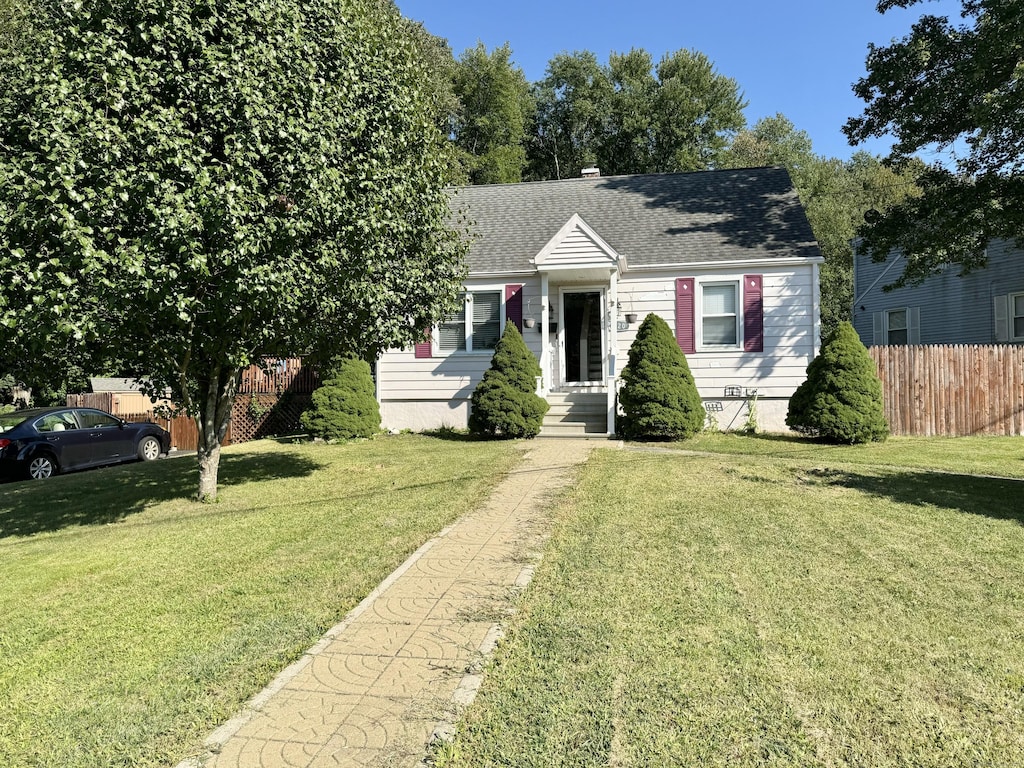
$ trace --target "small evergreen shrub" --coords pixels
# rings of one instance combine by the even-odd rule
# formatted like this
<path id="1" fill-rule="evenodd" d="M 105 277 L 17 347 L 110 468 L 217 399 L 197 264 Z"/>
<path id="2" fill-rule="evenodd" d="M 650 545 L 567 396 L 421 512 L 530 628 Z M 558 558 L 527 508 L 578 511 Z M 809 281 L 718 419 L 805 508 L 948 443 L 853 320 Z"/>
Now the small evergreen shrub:
<path id="1" fill-rule="evenodd" d="M 791 398 L 786 420 L 787 425 L 795 431 L 831 442 L 851 444 L 885 440 L 890 432 L 884 415 L 881 383 L 877 375 L 875 364 L 850 323 L 842 321 L 824 344 L 819 354 L 807 368 L 807 378 Z"/>
<path id="2" fill-rule="evenodd" d="M 472 434 L 490 437 L 521 438 L 534 438 L 539 432 L 549 403 L 536 394 L 536 377 L 541 375 L 540 366 L 513 323 L 508 322 L 494 352 L 491 365 L 472 394 L 469 427 Z"/>
<path id="3" fill-rule="evenodd" d="M 343 358 L 333 362 L 330 376 L 311 394 L 312 405 L 301 417 L 302 424 L 313 436 L 331 440 L 373 436 L 380 431 L 381 418 L 370 367 L 365 361 L 352 358 Z"/>
<path id="4" fill-rule="evenodd" d="M 618 419 L 618 432 L 625 438 L 633 440 L 677 440 L 686 438 L 700 432 L 705 422 L 706 414 L 685 356 L 679 347 L 670 328 L 662 318 L 650 313 L 641 324 L 628 354 L 628 362 L 621 375 L 622 383 L 618 398 L 624 414 Z"/>

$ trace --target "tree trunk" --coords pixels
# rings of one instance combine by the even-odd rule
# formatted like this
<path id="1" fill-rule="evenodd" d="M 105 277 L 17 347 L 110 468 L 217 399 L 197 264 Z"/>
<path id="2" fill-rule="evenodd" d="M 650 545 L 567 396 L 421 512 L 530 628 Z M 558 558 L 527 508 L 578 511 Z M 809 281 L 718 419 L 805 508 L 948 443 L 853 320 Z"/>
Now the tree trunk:
<path id="1" fill-rule="evenodd" d="M 218 365 L 213 368 L 209 376 L 200 380 L 199 393 L 201 410 L 195 417 L 198 429 L 198 457 L 199 481 L 197 499 L 202 502 L 211 502 L 216 499 L 221 448 L 221 444 L 226 434 L 228 426 L 240 371 L 233 368 L 222 368 Z"/>

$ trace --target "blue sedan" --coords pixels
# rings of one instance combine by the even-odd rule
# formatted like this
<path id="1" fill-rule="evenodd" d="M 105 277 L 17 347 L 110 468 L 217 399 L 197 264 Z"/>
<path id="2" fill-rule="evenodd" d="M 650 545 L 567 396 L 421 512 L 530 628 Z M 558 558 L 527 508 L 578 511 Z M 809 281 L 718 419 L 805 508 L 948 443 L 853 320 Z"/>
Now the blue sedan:
<path id="1" fill-rule="evenodd" d="M 0 414 L 0 477 L 7 479 L 21 478 L 42 479 L 64 472 L 136 460 L 151 461 L 170 450 L 170 433 L 155 424 L 126 422 L 106 412 L 93 408 L 57 408 L 30 409 Z"/>

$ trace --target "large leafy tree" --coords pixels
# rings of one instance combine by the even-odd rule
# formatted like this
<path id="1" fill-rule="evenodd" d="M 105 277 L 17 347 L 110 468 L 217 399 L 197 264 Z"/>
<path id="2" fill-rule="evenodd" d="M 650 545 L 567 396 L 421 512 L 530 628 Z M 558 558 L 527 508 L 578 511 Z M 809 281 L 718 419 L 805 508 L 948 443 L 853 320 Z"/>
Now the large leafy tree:
<path id="1" fill-rule="evenodd" d="M 865 152 L 857 152 L 847 161 L 815 155 L 809 135 L 781 114 L 760 119 L 752 129 L 740 131 L 723 155 L 721 167 L 781 166 L 787 168 L 798 191 L 825 261 L 821 270 L 821 316 L 823 336 L 829 336 L 842 320 L 850 320 L 853 298 L 853 241 L 867 211 L 883 211 L 916 192 L 911 169 L 899 170 L 883 163 L 876 157 Z"/>
<path id="2" fill-rule="evenodd" d="M 921 151 L 951 151 L 957 158 L 950 163 L 922 167 L 916 176 L 922 191 L 885 211 L 864 229 L 863 251 L 880 260 L 894 249 L 902 250 L 907 264 L 899 283 L 922 279 L 946 262 L 959 263 L 965 271 L 985 264 L 985 247 L 991 238 L 1024 238 L 1024 9 L 1020 0 L 963 0 L 960 21 L 925 13 L 905 37 L 886 46 L 870 46 L 867 61 L 868 74 L 855 85 L 855 93 L 867 103 L 863 115 L 849 120 L 843 129 L 853 144 L 874 136 L 894 136 L 891 160 L 898 163 Z M 922 0 L 880 0 L 878 11 L 917 5 Z"/>
<path id="3" fill-rule="evenodd" d="M 474 48 L 468 49 L 461 55 L 453 73 L 454 91 L 460 103 L 453 125 L 453 135 L 456 146 L 461 150 L 471 184 L 510 183 L 522 181 L 526 160 L 527 129 L 533 116 L 534 104 L 525 75 L 511 60 L 512 51 L 507 43 L 489 53 L 481 42 Z"/>
<path id="4" fill-rule="evenodd" d="M 537 179 L 576 177 L 583 166 L 598 165 L 604 175 L 700 170 L 713 167 L 735 131 L 745 127 L 743 111 L 745 103 L 735 81 L 716 72 L 711 61 L 699 52 L 683 50 L 665 55 L 656 66 L 645 50 L 636 48 L 624 54 L 611 54 L 605 66 L 589 51 L 557 55 L 549 64 L 546 77 L 536 86 L 537 118 L 530 150 L 530 174 Z"/>
<path id="5" fill-rule="evenodd" d="M 119 359 L 126 374 L 146 376 L 158 390 L 168 386 L 200 427 L 199 498 L 215 497 L 220 452 L 240 370 L 263 357 L 313 349 L 371 357 L 382 348 L 409 342 L 453 305 L 462 272 L 463 239 L 447 227 L 448 199 L 443 189 L 450 164 L 416 43 L 389 0 L 80 0 L 36 0 L 30 42 L 0 64 L 0 340 L 24 361 L 44 361 L 61 349 L 84 365 Z"/>

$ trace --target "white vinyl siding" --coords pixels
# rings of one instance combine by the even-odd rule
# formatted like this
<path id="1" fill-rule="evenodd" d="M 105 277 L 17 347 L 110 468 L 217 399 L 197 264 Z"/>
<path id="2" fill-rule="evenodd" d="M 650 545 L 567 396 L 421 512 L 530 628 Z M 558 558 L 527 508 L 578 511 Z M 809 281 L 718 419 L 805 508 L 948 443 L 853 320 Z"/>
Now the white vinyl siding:
<path id="1" fill-rule="evenodd" d="M 728 388 L 757 389 L 760 398 L 788 398 L 806 378 L 806 369 L 817 350 L 815 303 L 817 298 L 812 266 L 773 266 L 760 264 L 746 269 L 763 275 L 764 353 L 746 352 L 739 347 L 708 349 L 687 358 L 699 392 L 710 401 L 722 397 Z M 490 365 L 491 354 L 445 354 L 434 358 L 417 359 L 411 349 L 384 352 L 378 364 L 378 389 L 383 412 L 403 413 L 391 420 L 385 415 L 385 426 L 392 429 L 414 426 L 413 422 L 406 423 L 404 413 L 437 408 L 445 415 L 435 417 L 437 424 L 465 427 L 464 410 L 476 385 Z M 645 316 L 654 312 L 675 329 L 675 279 L 681 275 L 678 270 L 626 273 L 618 275 L 618 304 L 605 327 L 616 330 L 615 376 L 619 376 L 628 359 L 628 351 Z M 523 317 L 535 319 L 534 327 L 523 330 L 524 341 L 539 361 L 542 351 L 540 277 L 516 277 L 513 282 L 523 283 Z M 556 371 L 559 365 L 556 340 L 560 281 L 553 275 L 549 284 L 551 364 Z M 699 283 L 740 283 L 742 269 L 725 275 L 710 268 L 686 270 Z M 470 280 L 466 287 L 473 295 L 499 289 L 494 280 Z M 636 322 L 628 323 L 625 314 L 637 314 Z"/>

